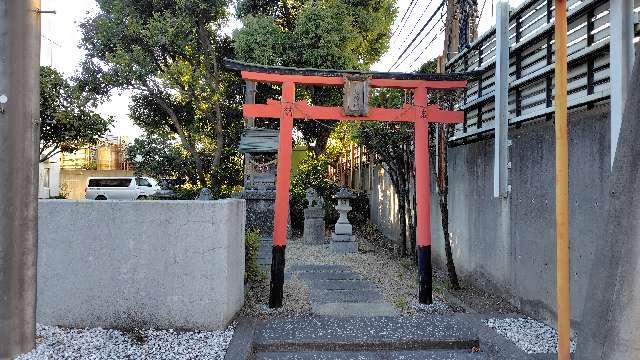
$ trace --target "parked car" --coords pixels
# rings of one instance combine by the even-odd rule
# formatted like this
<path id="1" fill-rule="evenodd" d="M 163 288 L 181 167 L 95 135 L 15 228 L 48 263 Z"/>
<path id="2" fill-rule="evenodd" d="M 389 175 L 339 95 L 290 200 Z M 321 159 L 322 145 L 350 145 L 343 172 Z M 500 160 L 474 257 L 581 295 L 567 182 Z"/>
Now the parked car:
<path id="1" fill-rule="evenodd" d="M 145 199 L 157 193 L 161 188 L 154 179 L 147 177 L 89 177 L 87 183 L 85 199 L 98 200 L 136 200 Z"/>

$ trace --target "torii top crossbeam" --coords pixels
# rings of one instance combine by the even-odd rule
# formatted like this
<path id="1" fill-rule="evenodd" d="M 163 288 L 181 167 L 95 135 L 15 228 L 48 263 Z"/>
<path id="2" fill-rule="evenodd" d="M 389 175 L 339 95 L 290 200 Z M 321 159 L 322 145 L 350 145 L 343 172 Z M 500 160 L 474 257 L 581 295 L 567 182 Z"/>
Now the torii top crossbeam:
<path id="1" fill-rule="evenodd" d="M 444 74 L 388 73 L 296 68 L 256 65 L 225 59 L 225 67 L 240 71 L 243 79 L 256 82 L 282 84 L 282 95 L 280 100 L 269 99 L 266 104 L 245 104 L 242 111 L 245 117 L 279 118 L 280 122 L 274 224 L 270 307 L 282 307 L 282 286 L 284 279 L 284 252 L 286 244 L 292 145 L 293 119 L 376 121 L 411 122 L 415 125 L 416 207 L 417 223 L 416 236 L 420 284 L 419 299 L 421 303 L 431 303 L 431 248 L 429 200 L 428 126 L 428 122 L 449 123 L 462 123 L 465 114 L 460 111 L 446 111 L 428 102 L 428 90 L 433 89 L 457 89 L 466 88 L 468 80 L 476 77 L 477 73 Z M 295 101 L 295 84 L 306 85 L 344 87 L 344 107 L 311 106 L 305 101 Z M 401 108 L 368 108 L 369 87 L 374 88 L 391 88 L 413 90 L 413 104 L 406 104 Z"/>

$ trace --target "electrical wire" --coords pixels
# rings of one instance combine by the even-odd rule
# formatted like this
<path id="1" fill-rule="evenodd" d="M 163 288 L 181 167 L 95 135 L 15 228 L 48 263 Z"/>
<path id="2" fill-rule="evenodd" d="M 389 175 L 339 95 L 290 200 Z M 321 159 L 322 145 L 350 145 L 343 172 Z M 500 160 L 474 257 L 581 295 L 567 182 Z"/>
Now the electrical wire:
<path id="1" fill-rule="evenodd" d="M 416 28 L 416 25 L 419 23 L 420 19 L 424 17 L 427 13 L 429 8 L 433 2 L 433 0 L 429 0 L 429 2 L 425 7 L 423 11 L 418 18 L 418 19 L 413 25 L 414 27 L 401 42 L 401 47 L 405 47 L 404 46 L 409 38 L 414 32 Z M 402 33 L 403 32 L 399 33 L 402 34 Z"/>
<path id="2" fill-rule="evenodd" d="M 395 67 L 396 67 L 397 63 L 403 58 L 405 54 L 414 43 L 416 40 L 422 33 L 426 28 L 431 21 L 440 11 L 443 7 L 445 3 L 445 0 L 443 0 L 438 7 L 432 14 L 429 18 L 427 22 L 424 24 L 420 30 L 400 55 L 394 63 L 389 69 L 389 71 Z"/>
<path id="3" fill-rule="evenodd" d="M 427 34 L 414 46 L 403 60 L 398 63 L 397 68 L 410 58 L 410 56 L 414 53 L 416 49 L 418 49 L 424 40 L 427 39 L 432 32 L 440 22 L 438 22 L 433 25 L 433 26 Z M 421 53 L 421 54 L 425 52 L 427 47 L 431 45 L 435 39 L 433 39 L 422 49 L 424 49 Z M 435 38 L 440 35 L 439 31 L 434 37 Z"/>

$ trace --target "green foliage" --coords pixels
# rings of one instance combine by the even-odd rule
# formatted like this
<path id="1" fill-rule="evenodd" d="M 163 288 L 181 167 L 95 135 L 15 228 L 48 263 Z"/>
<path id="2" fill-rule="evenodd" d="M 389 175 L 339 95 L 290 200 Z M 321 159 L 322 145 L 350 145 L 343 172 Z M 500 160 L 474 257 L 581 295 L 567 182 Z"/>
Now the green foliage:
<path id="1" fill-rule="evenodd" d="M 279 65 L 283 63 L 283 48 L 285 45 L 285 35 L 270 17 L 262 16 L 249 16 L 243 19 L 244 28 L 241 30 L 234 31 L 235 53 L 238 58 L 251 63 Z"/>
<path id="2" fill-rule="evenodd" d="M 176 194 L 176 198 L 179 200 L 194 200 L 198 197 L 202 187 L 198 185 L 190 184 L 180 185 L 176 186 L 174 190 Z"/>
<path id="3" fill-rule="evenodd" d="M 105 96 L 113 89 L 128 89 L 136 92 L 130 109 L 132 118 L 146 133 L 164 138 L 178 138 L 183 155 L 190 158 L 186 163 L 201 185 L 214 189 L 236 185 L 241 179 L 241 171 L 236 151 L 242 120 L 240 108 L 242 100 L 242 83 L 237 74 L 226 71 L 221 65 L 222 57 L 233 57 L 232 41 L 220 31 L 227 19 L 227 2 L 215 0 L 189 0 L 169 1 L 147 0 L 96 0 L 101 10 L 98 14 L 81 25 L 83 36 L 81 46 L 86 52 L 79 81 L 83 88 Z M 172 145 L 163 152 L 175 152 Z"/>
<path id="4" fill-rule="evenodd" d="M 390 29 L 396 15 L 395 0 L 323 0 L 319 1 L 301 0 L 241 0 L 238 4 L 238 14 L 242 19 L 244 27 L 234 33 L 236 56 L 239 60 L 267 65 L 279 65 L 284 66 L 366 70 L 382 56 L 387 49 L 390 36 Z M 302 134 L 307 145 L 314 144 L 314 152 L 318 156 L 324 151 L 328 138 L 337 122 L 296 121 L 295 126 Z M 297 99 L 307 99 L 313 105 L 339 106 L 342 101 L 342 94 L 339 89 L 331 88 L 313 87 L 307 90 L 299 89 Z"/>
<path id="5" fill-rule="evenodd" d="M 73 152 L 86 145 L 95 145 L 101 137 L 105 135 L 113 122 L 113 118 L 104 118 L 94 111 L 95 99 L 89 93 L 83 93 L 62 76 L 56 69 L 42 65 L 40 73 L 40 162 L 45 161 L 60 152 Z"/>
<path id="6" fill-rule="evenodd" d="M 266 60 L 260 64 L 343 69 L 366 69 L 381 57 L 387 49 L 390 36 L 390 28 L 396 16 L 395 0 L 344 0 L 298 1 L 244 0 L 239 2 L 238 7 L 244 26 L 234 34 L 238 59 L 246 61 Z M 275 35 L 278 29 L 281 35 Z M 256 21 L 256 16 L 263 20 Z"/>
<path id="7" fill-rule="evenodd" d="M 246 231 L 245 238 L 245 279 L 250 282 L 253 282 L 263 280 L 266 276 L 260 267 L 258 262 L 258 258 L 261 240 L 259 232 L 256 230 Z"/>
<path id="8" fill-rule="evenodd" d="M 179 179 L 184 178 L 195 179 L 194 167 L 190 156 L 177 144 L 159 136 L 146 134 L 145 136 L 135 139 L 133 143 L 128 146 L 126 150 L 126 160 L 133 165 L 137 176 L 149 176 L 156 179 L 178 178 Z"/>

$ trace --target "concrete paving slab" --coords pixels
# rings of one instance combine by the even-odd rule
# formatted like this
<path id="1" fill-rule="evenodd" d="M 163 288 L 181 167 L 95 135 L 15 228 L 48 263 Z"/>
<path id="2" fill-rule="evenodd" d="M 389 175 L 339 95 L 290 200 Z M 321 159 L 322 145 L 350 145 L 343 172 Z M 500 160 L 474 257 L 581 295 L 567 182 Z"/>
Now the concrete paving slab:
<path id="1" fill-rule="evenodd" d="M 324 290 L 359 290 L 374 289 L 376 288 L 374 284 L 368 281 L 362 280 L 316 280 L 311 282 L 311 287 L 315 289 Z"/>
<path id="2" fill-rule="evenodd" d="M 292 272 L 352 272 L 351 267 L 344 265 L 292 265 L 289 270 Z"/>
<path id="3" fill-rule="evenodd" d="M 414 351 L 385 351 L 337 352 L 270 352 L 257 354 L 256 359 L 261 360 L 351 360 L 355 359 L 360 360 L 456 360 L 473 360 L 488 359 L 485 354 L 479 353 L 473 353 L 466 351 L 440 351 L 436 350 L 432 351 L 418 350 Z"/>
<path id="4" fill-rule="evenodd" d="M 374 289 L 344 290 L 321 290 L 311 288 L 310 297 L 312 304 L 333 303 L 372 303 L 384 301 L 381 293 Z"/>
<path id="5" fill-rule="evenodd" d="M 307 280 L 362 280 L 361 276 L 355 273 L 351 272 L 302 272 L 296 274 L 299 278 Z"/>
<path id="6" fill-rule="evenodd" d="M 397 313 L 393 306 L 387 303 L 324 303 L 320 304 L 312 304 L 312 313 L 319 315 L 342 316 L 392 316 L 397 315 Z"/>

